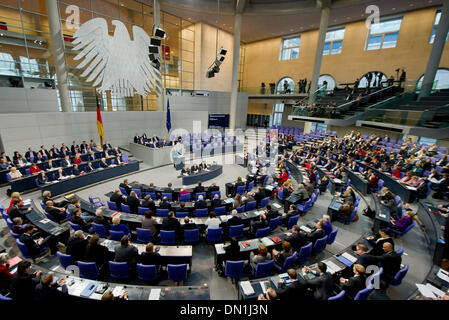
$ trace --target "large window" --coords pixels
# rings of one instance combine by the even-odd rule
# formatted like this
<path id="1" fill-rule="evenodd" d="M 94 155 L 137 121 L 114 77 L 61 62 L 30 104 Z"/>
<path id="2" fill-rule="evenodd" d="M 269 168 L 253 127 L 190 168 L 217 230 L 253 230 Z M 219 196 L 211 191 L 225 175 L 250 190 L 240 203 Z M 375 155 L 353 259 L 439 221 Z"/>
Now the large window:
<path id="1" fill-rule="evenodd" d="M 447 69 L 438 69 L 436 74 L 432 88 L 433 90 L 438 89 L 436 90 L 445 89 L 449 89 L 449 70 Z M 418 79 L 417 87 L 418 91 L 421 88 L 424 76 L 425 75 L 421 76 L 419 80 Z"/>
<path id="2" fill-rule="evenodd" d="M 284 104 L 275 104 L 273 108 L 273 113 L 271 117 L 270 118 L 270 127 L 274 125 L 275 126 L 281 125 L 282 121 L 282 116 L 284 109 Z"/>
<path id="3" fill-rule="evenodd" d="M 435 39 L 436 32 L 441 16 L 441 11 L 439 10 L 437 10 L 434 23 L 434 26 L 432 30 L 431 36 L 429 42 L 431 44 L 433 44 Z M 449 31 L 446 37 L 446 41 L 448 40 L 449 36 Z"/>
<path id="4" fill-rule="evenodd" d="M 276 88 L 276 93 L 279 94 L 293 94 L 294 92 L 295 83 L 292 78 L 287 77 L 285 77 L 280 80 L 279 81 Z"/>
<path id="5" fill-rule="evenodd" d="M 0 52 L 0 74 L 5 75 L 17 75 L 17 71 L 15 69 L 15 64 L 14 59 L 11 54 L 7 53 Z"/>
<path id="6" fill-rule="evenodd" d="M 39 74 L 39 65 L 36 59 L 30 59 L 26 57 L 21 56 L 20 59 L 20 63 L 22 71 L 25 76 L 38 76 Z"/>
<path id="7" fill-rule="evenodd" d="M 282 41 L 281 45 L 280 60 L 288 60 L 297 59 L 299 55 L 300 40 L 300 36 L 296 36 L 294 37 L 284 38 Z"/>
<path id="8" fill-rule="evenodd" d="M 324 74 L 319 77 L 318 83 L 318 87 L 320 88 L 323 86 L 327 86 L 323 89 L 326 90 L 333 90 L 335 87 L 336 83 L 334 79 L 331 75 Z"/>
<path id="9" fill-rule="evenodd" d="M 418 140 L 418 143 L 428 145 L 435 144 L 437 143 L 437 139 L 424 137 L 420 137 Z"/>
<path id="10" fill-rule="evenodd" d="M 340 28 L 329 31 L 326 34 L 325 43 L 323 53 L 323 55 L 328 55 L 339 54 L 342 52 L 342 48 L 345 31 L 345 27 L 341 28 Z"/>
<path id="11" fill-rule="evenodd" d="M 315 123 L 313 122 L 311 126 L 311 131 L 327 131 L 328 125 L 326 124 L 319 123 Z"/>
<path id="12" fill-rule="evenodd" d="M 396 47 L 396 44 L 398 39 L 399 31 L 401 26 L 402 18 L 396 18 L 392 19 L 384 20 L 376 24 L 372 24 L 368 33 L 368 38 L 366 44 L 366 50 L 374 50 L 392 48 Z"/>

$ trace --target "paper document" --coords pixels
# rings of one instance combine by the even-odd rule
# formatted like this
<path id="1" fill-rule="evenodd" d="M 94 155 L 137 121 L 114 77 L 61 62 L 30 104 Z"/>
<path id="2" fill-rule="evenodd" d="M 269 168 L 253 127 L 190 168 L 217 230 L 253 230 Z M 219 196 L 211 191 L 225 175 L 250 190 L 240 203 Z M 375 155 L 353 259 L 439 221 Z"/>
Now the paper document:
<path id="1" fill-rule="evenodd" d="M 41 223 L 45 224 L 50 222 L 50 220 L 46 218 L 45 218 L 41 220 L 40 219 L 40 223 Z"/>
<path id="2" fill-rule="evenodd" d="M 116 286 L 113 290 L 112 294 L 116 297 L 121 295 L 123 291 L 124 287 L 122 286 Z"/>
<path id="3" fill-rule="evenodd" d="M 411 190 L 416 191 L 417 189 L 415 187 L 407 186 L 405 187 L 409 190 Z"/>
<path id="4" fill-rule="evenodd" d="M 282 206 L 277 203 L 273 203 L 272 206 L 278 209 L 281 208 L 281 207 Z"/>
<path id="5" fill-rule="evenodd" d="M 335 274 L 335 273 L 340 271 L 342 269 L 338 267 L 334 262 L 330 261 L 324 261 L 324 262 L 327 266 L 329 271 L 331 274 Z"/>
<path id="6" fill-rule="evenodd" d="M 334 181 L 336 183 L 342 183 L 342 180 L 335 178 Z"/>
<path id="7" fill-rule="evenodd" d="M 346 252 L 342 254 L 342 256 L 353 263 L 355 263 L 357 260 L 357 258 Z"/>
<path id="8" fill-rule="evenodd" d="M 270 246 L 274 244 L 274 242 L 270 239 L 266 237 L 262 238 L 260 241 L 266 246 Z"/>
<path id="9" fill-rule="evenodd" d="M 160 296 L 161 289 L 159 288 L 155 289 L 151 289 L 149 297 L 148 301 L 149 300 L 159 300 Z"/>
<path id="10" fill-rule="evenodd" d="M 434 299 L 440 297 L 444 296 L 444 292 L 436 288 L 430 284 L 429 283 L 425 285 L 421 284 L 416 284 L 417 287 L 421 294 L 425 297 Z"/>
<path id="11" fill-rule="evenodd" d="M 80 296 L 81 293 L 85 287 L 85 283 L 83 282 L 77 281 L 70 287 L 69 288 L 69 293 L 72 295 L 76 296 Z"/>
<path id="12" fill-rule="evenodd" d="M 300 230 L 302 230 L 307 233 L 310 233 L 311 231 L 311 229 L 306 226 L 302 226 L 301 225 Z"/>
<path id="13" fill-rule="evenodd" d="M 244 294 L 247 295 L 251 295 L 255 293 L 255 292 L 250 282 L 251 281 L 244 281 L 240 283 Z"/>
<path id="14" fill-rule="evenodd" d="M 446 271 L 440 268 L 437 274 L 438 277 L 443 280 L 447 282 L 449 282 L 449 272 Z"/>
<path id="15" fill-rule="evenodd" d="M 261 280 L 260 285 L 264 294 L 266 293 L 268 286 L 267 287 L 267 283 L 266 281 L 262 281 Z"/>
<path id="16" fill-rule="evenodd" d="M 215 247 L 217 255 L 224 254 L 225 254 L 224 244 L 222 243 L 218 244 L 215 244 Z"/>

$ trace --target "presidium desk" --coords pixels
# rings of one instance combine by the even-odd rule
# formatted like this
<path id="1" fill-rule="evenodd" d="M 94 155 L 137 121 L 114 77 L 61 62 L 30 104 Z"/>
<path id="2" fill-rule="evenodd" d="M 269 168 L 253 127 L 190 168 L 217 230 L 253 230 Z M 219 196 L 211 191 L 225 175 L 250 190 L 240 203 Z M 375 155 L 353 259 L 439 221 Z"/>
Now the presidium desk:
<path id="1" fill-rule="evenodd" d="M 134 157 L 141 160 L 145 163 L 152 167 L 167 165 L 172 163 L 170 155 L 173 147 L 169 146 L 160 148 L 151 148 L 147 146 L 139 144 L 133 143 L 129 143 L 130 151 Z"/>

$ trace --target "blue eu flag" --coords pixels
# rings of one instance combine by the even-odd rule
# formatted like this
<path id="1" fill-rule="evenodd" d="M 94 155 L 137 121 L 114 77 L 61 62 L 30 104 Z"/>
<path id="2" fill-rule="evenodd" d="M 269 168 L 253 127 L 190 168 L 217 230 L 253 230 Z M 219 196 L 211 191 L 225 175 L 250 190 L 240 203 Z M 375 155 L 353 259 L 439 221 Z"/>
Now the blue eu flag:
<path id="1" fill-rule="evenodd" d="M 166 127 L 168 132 L 170 132 L 171 128 L 171 122 L 170 107 L 169 100 L 168 98 L 167 105 L 167 110 Z"/>

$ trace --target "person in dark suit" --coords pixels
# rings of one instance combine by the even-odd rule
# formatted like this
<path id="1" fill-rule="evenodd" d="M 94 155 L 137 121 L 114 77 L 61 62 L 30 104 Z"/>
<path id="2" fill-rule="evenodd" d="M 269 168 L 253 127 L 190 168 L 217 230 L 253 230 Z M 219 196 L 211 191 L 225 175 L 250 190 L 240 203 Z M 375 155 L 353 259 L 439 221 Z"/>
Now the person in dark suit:
<path id="1" fill-rule="evenodd" d="M 103 145 L 103 149 L 104 151 L 108 149 L 112 149 L 112 145 L 107 141 L 105 141 L 105 143 Z"/>
<path id="2" fill-rule="evenodd" d="M 211 185 L 210 187 L 209 185 L 208 191 L 211 192 L 215 191 L 219 191 L 219 187 L 217 186 L 215 182 L 214 181 Z"/>
<path id="3" fill-rule="evenodd" d="M 272 210 L 272 209 L 271 205 L 267 205 L 265 211 L 265 215 L 268 222 L 272 219 L 273 219 L 279 216 L 279 212 Z"/>
<path id="4" fill-rule="evenodd" d="M 66 155 L 62 161 L 62 166 L 63 168 L 68 167 L 72 165 L 70 159 L 68 155 Z"/>
<path id="5" fill-rule="evenodd" d="M 255 237 L 255 235 L 258 229 L 266 228 L 268 224 L 266 220 L 266 218 L 265 214 L 261 214 L 258 221 L 254 220 L 251 221 L 250 226 L 250 232 L 253 237 Z"/>
<path id="6" fill-rule="evenodd" d="M 137 248 L 130 243 L 129 237 L 126 235 L 120 239 L 120 245 L 115 248 L 115 255 L 114 262 L 128 262 L 128 268 L 130 273 L 134 273 L 137 268 L 137 262 L 139 257 Z"/>
<path id="7" fill-rule="evenodd" d="M 23 260 L 18 263 L 17 272 L 12 279 L 10 288 L 11 290 L 11 296 L 14 301 L 31 302 L 34 298 L 36 285 L 40 282 L 42 272 L 37 270 L 34 274 L 30 274 L 31 268 L 31 264 L 28 260 Z"/>
<path id="8" fill-rule="evenodd" d="M 184 224 L 182 225 L 182 229 L 185 230 L 199 229 L 198 228 L 198 227 L 195 223 L 191 221 L 189 217 L 185 217 L 184 220 Z"/>
<path id="9" fill-rule="evenodd" d="M 53 244 L 53 240 L 52 236 L 48 236 L 44 239 L 42 237 L 36 240 L 32 239 L 32 235 L 35 231 L 35 227 L 31 225 L 24 226 L 24 231 L 22 235 L 21 235 L 19 239 L 27 248 L 31 257 L 34 259 L 41 253 L 46 244 L 48 244 L 53 254 L 56 252 L 56 248 Z"/>
<path id="10" fill-rule="evenodd" d="M 307 235 L 307 239 L 308 241 L 313 243 L 314 246 L 315 244 L 315 242 L 319 239 L 323 238 L 325 236 L 325 232 L 323 228 L 323 223 L 324 222 L 320 221 L 315 225 L 315 230 L 311 232 L 311 233 Z"/>
<path id="11" fill-rule="evenodd" d="M 31 147 L 27 149 L 29 150 L 25 153 L 25 157 L 27 161 L 28 162 L 33 163 L 35 158 L 37 158 L 37 153 L 34 151 L 33 151 Z"/>
<path id="12" fill-rule="evenodd" d="M 66 284 L 66 278 L 60 278 L 57 282 L 53 283 L 54 281 L 54 277 L 52 273 L 49 273 L 42 277 L 41 281 L 35 288 L 35 301 L 48 302 L 54 302 L 61 301 L 68 296 L 68 290 Z M 61 288 L 61 290 L 57 289 Z"/>
<path id="13" fill-rule="evenodd" d="M 231 213 L 232 217 L 226 222 L 226 224 L 229 230 L 229 227 L 243 224 L 242 220 L 238 215 L 238 213 L 236 209 L 233 209 Z"/>
<path id="14" fill-rule="evenodd" d="M 379 264 L 383 269 L 383 272 L 381 276 L 381 280 L 384 281 L 387 286 L 394 278 L 397 273 L 401 267 L 402 258 L 398 253 L 394 251 L 391 243 L 387 242 L 383 244 L 384 254 L 376 258 Z"/>
<path id="15" fill-rule="evenodd" d="M 365 289 L 366 285 L 365 267 L 359 264 L 354 264 L 353 267 L 354 276 L 348 279 L 340 277 L 340 288 L 345 291 L 345 298 L 353 300 L 359 291 Z"/>
<path id="16" fill-rule="evenodd" d="M 290 218 L 299 214 L 298 210 L 296 209 L 296 205 L 292 204 L 291 204 L 287 213 L 283 213 L 281 217 L 281 224 L 285 227 L 289 226 L 288 225 L 288 222 Z"/>
<path id="17" fill-rule="evenodd" d="M 213 199 L 211 201 L 211 207 L 213 208 L 220 207 L 221 205 L 221 200 L 219 199 L 219 195 L 217 194 L 215 194 Z"/>
<path id="18" fill-rule="evenodd" d="M 99 207 L 96 211 L 96 216 L 93 221 L 93 223 L 100 224 L 102 224 L 105 228 L 107 233 L 109 229 L 110 231 L 110 224 L 103 216 L 103 210 L 100 208 Z"/>
<path id="19" fill-rule="evenodd" d="M 202 209 L 207 208 L 207 204 L 205 200 L 203 199 L 203 195 L 201 195 L 197 198 L 199 199 L 195 202 L 195 209 Z"/>
<path id="20" fill-rule="evenodd" d="M 85 255 L 83 261 L 90 262 L 95 262 L 97 266 L 101 273 L 105 273 L 103 272 L 106 271 L 107 263 L 111 254 L 108 249 L 104 244 L 105 243 L 100 244 L 98 243 L 99 239 L 98 235 L 95 234 L 90 237 L 89 242 L 86 248 Z"/>
<path id="21" fill-rule="evenodd" d="M 53 164 L 53 160 L 51 159 L 48 160 L 48 161 L 42 164 L 42 169 L 46 171 L 49 171 L 54 169 L 57 167 Z"/>
<path id="22" fill-rule="evenodd" d="M 71 222 L 75 224 L 79 225 L 84 232 L 88 232 L 91 227 L 91 223 L 86 222 L 86 220 L 81 217 L 82 213 L 82 212 L 81 208 L 75 208 L 71 216 Z M 91 219 L 93 218 L 89 216 L 90 220 Z"/>
<path id="23" fill-rule="evenodd" d="M 158 268 L 160 266 L 161 262 L 161 258 L 159 253 L 154 251 L 154 244 L 150 242 L 146 245 L 145 250 L 139 257 L 139 260 L 141 264 L 146 265 L 154 265 Z"/>
<path id="24" fill-rule="evenodd" d="M 96 160 L 95 152 L 92 151 L 89 155 L 88 157 L 88 161 L 92 161 Z"/>
<path id="25" fill-rule="evenodd" d="M 199 168 L 198 164 L 194 163 L 196 164 L 192 165 L 191 169 L 190 169 L 192 174 L 198 173 L 200 170 L 200 166 Z"/>
<path id="26" fill-rule="evenodd" d="M 311 280 L 306 280 L 306 284 L 308 288 L 312 289 L 314 292 L 314 296 L 315 300 L 326 300 L 333 295 L 333 282 L 331 274 L 327 272 L 327 265 L 322 262 L 318 262 L 317 267 L 319 272 L 313 272 L 310 267 L 305 268 L 304 267 L 302 271 L 304 275 L 307 272 L 314 273 L 317 277 Z"/>
<path id="27" fill-rule="evenodd" d="M 356 245 L 356 249 L 355 252 L 358 256 L 358 260 L 354 263 L 364 266 L 366 268 L 371 265 L 377 265 L 377 262 L 376 257 L 368 253 L 368 248 L 363 244 L 359 243 Z"/>
<path id="28" fill-rule="evenodd" d="M 307 244 L 307 235 L 303 232 L 301 231 L 299 226 L 295 224 L 292 228 L 292 232 L 289 234 L 287 234 L 287 236 L 284 241 L 287 241 L 292 245 L 293 251 L 299 251 L 303 246 Z"/>
<path id="29" fill-rule="evenodd" d="M 173 193 L 174 191 L 172 187 L 172 183 L 170 181 L 167 185 L 167 187 L 163 189 L 163 192 L 166 193 Z"/>
<path id="30" fill-rule="evenodd" d="M 202 161 L 200 165 L 199 164 L 200 170 L 204 170 L 207 169 L 207 163 L 204 161 Z"/>
<path id="31" fill-rule="evenodd" d="M 261 187 L 258 187 L 257 190 L 258 191 L 254 194 L 253 199 L 257 201 L 257 205 L 259 206 L 261 202 L 261 200 L 265 197 L 265 193 L 262 191 Z"/>
<path id="32" fill-rule="evenodd" d="M 170 212 L 172 209 L 170 202 L 169 203 L 167 197 L 163 197 L 162 201 L 160 202 L 159 207 L 161 209 L 168 209 Z"/>
<path id="33" fill-rule="evenodd" d="M 65 208 L 59 208 L 54 206 L 54 202 L 51 200 L 49 200 L 45 202 L 45 212 L 47 213 L 52 217 L 59 223 L 60 223 L 67 218 L 66 217 Z"/>
<path id="34" fill-rule="evenodd" d="M 32 208 L 25 208 L 21 206 L 20 207 L 21 201 L 21 199 L 17 199 L 17 198 L 13 200 L 12 205 L 8 213 L 10 219 L 13 220 L 13 219 L 18 217 L 25 221 L 28 221 L 27 217 L 26 219 L 26 214 L 31 211 L 32 211 Z"/>
<path id="35" fill-rule="evenodd" d="M 130 208 L 131 213 L 134 214 L 138 214 L 138 207 L 140 206 L 140 202 L 136 193 L 137 192 L 131 191 L 130 195 L 127 198 L 127 202 Z"/>
<path id="36" fill-rule="evenodd" d="M 84 255 L 85 257 L 85 251 L 88 243 L 83 232 L 84 231 L 78 230 L 74 233 L 73 237 L 70 237 L 67 243 L 67 248 L 66 253 L 72 256 L 73 260 L 76 261 L 83 261 Z"/>
<path id="37" fill-rule="evenodd" d="M 87 166 L 86 166 L 84 171 L 87 173 L 93 172 L 96 169 L 92 166 L 92 162 L 89 161 L 87 164 Z"/>
<path id="38" fill-rule="evenodd" d="M 185 204 L 184 202 L 180 202 L 180 207 L 176 209 L 176 213 L 187 213 L 189 216 L 189 212 L 187 208 L 185 208 Z"/>
<path id="39" fill-rule="evenodd" d="M 121 193 L 119 189 L 116 189 L 110 198 L 110 202 L 114 202 L 116 204 L 117 208 L 118 211 L 122 211 L 121 205 L 122 203 L 126 203 L 126 197 L 123 195 Z"/>
<path id="40" fill-rule="evenodd" d="M 72 170 L 72 175 L 78 176 L 80 175 L 80 171 L 78 167 L 78 164 L 74 164 Z"/>
<path id="41" fill-rule="evenodd" d="M 174 212 L 170 211 L 168 214 L 168 217 L 164 218 L 162 223 L 161 230 L 168 231 L 175 231 L 175 235 L 176 235 L 178 240 L 181 235 L 181 233 L 182 229 L 179 221 L 175 216 Z"/>
<path id="42" fill-rule="evenodd" d="M 200 193 L 204 192 L 204 187 L 202 186 L 202 182 L 200 181 L 198 181 L 197 186 L 196 185 L 193 191 L 193 194 Z"/>
<path id="43" fill-rule="evenodd" d="M 104 169 L 104 168 L 108 168 L 109 166 L 106 161 L 106 158 L 102 158 L 99 164 L 100 167 Z"/>
<path id="44" fill-rule="evenodd" d="M 393 246 L 393 250 L 394 248 L 394 242 L 390 235 L 390 233 L 387 229 L 383 229 L 375 236 L 365 238 L 370 242 L 373 247 L 369 252 L 369 254 L 375 256 L 379 256 L 383 254 L 384 253 L 383 248 L 383 244 L 387 242 L 391 243 Z"/>
<path id="45" fill-rule="evenodd" d="M 296 301 L 312 300 L 313 298 L 307 289 L 307 283 L 302 278 L 298 278 L 296 270 L 292 268 L 287 270 L 288 277 L 291 283 L 287 285 L 283 278 L 278 282 L 278 288 L 277 295 L 280 300 L 298 300 Z"/>
<path id="46" fill-rule="evenodd" d="M 139 143 L 140 139 L 139 135 L 136 133 L 136 136 L 135 134 L 133 141 L 135 142 L 133 143 L 137 143 L 135 144 Z"/>
<path id="47" fill-rule="evenodd" d="M 181 170 L 181 174 L 184 175 L 190 175 L 190 169 L 186 166 Z"/>
<path id="48" fill-rule="evenodd" d="M 156 212 L 156 206 L 153 200 L 150 195 L 146 195 L 144 199 L 142 201 L 140 206 L 144 208 L 147 208 L 153 212 Z"/>

